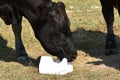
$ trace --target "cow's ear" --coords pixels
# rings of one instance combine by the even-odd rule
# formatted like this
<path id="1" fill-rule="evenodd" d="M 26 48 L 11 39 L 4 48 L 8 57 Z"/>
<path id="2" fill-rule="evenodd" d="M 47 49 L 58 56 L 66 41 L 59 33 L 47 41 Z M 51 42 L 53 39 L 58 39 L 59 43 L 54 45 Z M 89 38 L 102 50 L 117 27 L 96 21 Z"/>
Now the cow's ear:
<path id="1" fill-rule="evenodd" d="M 65 6 L 63 2 L 57 2 L 56 5 L 61 8 L 64 9 L 65 9 Z"/>
<path id="2" fill-rule="evenodd" d="M 46 15 L 49 10 L 49 8 L 52 4 L 52 2 L 48 2 L 47 0 L 43 1 L 45 0 L 41 1 L 35 5 L 35 9 L 36 15 L 42 19 L 43 21 L 45 19 Z"/>

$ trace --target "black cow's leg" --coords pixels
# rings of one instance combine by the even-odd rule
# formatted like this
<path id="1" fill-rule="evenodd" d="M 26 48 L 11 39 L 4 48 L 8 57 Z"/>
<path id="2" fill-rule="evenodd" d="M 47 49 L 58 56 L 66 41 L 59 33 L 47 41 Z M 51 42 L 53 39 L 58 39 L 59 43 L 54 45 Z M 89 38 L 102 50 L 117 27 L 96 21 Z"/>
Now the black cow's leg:
<path id="1" fill-rule="evenodd" d="M 106 42 L 106 46 L 105 47 L 106 51 L 106 55 L 109 55 L 118 53 L 117 48 L 115 37 L 113 29 L 114 15 L 114 9 L 112 5 L 108 5 L 108 4 L 103 1 L 105 0 L 101 0 L 102 8 L 102 12 L 106 22 L 107 27 L 107 31 Z"/>
<path id="2" fill-rule="evenodd" d="M 23 43 L 21 37 L 21 32 L 22 28 L 21 23 L 16 24 L 12 25 L 12 29 L 14 33 L 15 37 L 15 43 L 16 53 L 19 61 L 23 63 L 25 62 L 29 62 L 28 57 L 27 59 L 28 56 L 23 45 Z"/>

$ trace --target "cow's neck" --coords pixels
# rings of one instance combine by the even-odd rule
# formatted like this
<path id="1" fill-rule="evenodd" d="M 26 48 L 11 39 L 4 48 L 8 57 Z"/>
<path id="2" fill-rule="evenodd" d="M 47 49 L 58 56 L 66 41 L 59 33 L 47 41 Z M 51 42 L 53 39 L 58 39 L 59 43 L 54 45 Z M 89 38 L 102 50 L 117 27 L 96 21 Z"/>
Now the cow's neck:
<path id="1" fill-rule="evenodd" d="M 45 4 L 51 2 L 51 0 L 23 0 L 31 6 L 31 7 L 35 7 L 36 4 Z"/>
<path id="2" fill-rule="evenodd" d="M 36 4 L 40 1 L 42 0 L 25 0 L 25 2 L 26 2 L 32 7 L 36 6 L 34 5 Z"/>

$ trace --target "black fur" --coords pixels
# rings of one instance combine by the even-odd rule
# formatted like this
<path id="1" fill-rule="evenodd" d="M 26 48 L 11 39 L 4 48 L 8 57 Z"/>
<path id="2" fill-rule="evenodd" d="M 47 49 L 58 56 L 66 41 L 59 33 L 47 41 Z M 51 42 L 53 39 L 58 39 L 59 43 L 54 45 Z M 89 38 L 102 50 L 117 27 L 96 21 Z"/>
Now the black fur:
<path id="1" fill-rule="evenodd" d="M 105 48 L 107 52 L 106 51 L 106 55 L 109 55 L 118 53 L 117 48 L 115 37 L 113 29 L 114 15 L 114 7 L 118 9 L 118 13 L 120 14 L 120 0 L 100 0 L 102 7 L 102 11 L 104 18 L 106 22 L 107 27 L 107 31 L 106 44 Z"/>
<path id="2" fill-rule="evenodd" d="M 0 16 L 4 21 L 7 24 L 12 24 L 12 28 L 15 35 L 16 52 L 19 58 L 20 57 L 26 57 L 27 59 L 27 54 L 23 45 L 23 43 L 21 39 L 21 32 L 22 28 L 21 24 L 22 20 L 22 16 L 24 16 L 30 23 L 33 29 L 35 36 L 41 43 L 44 49 L 52 55 L 57 56 L 61 61 L 64 57 L 68 59 L 68 61 L 72 61 L 76 58 L 77 54 L 76 49 L 75 49 L 73 41 L 72 36 L 70 29 L 70 23 L 65 10 L 65 6 L 64 3 L 60 2 L 55 3 L 50 0 L 13 0 L 1 0 L 0 3 Z"/>

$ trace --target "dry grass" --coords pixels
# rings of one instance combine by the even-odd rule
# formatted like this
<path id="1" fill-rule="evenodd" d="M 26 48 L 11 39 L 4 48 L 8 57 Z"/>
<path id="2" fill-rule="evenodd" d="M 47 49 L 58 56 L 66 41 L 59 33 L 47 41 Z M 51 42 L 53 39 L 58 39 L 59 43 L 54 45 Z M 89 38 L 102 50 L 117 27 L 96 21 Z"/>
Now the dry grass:
<path id="1" fill-rule="evenodd" d="M 75 40 L 75 44 L 78 51 L 78 55 L 77 59 L 73 62 L 74 67 L 74 71 L 73 72 L 69 74 L 64 76 L 50 75 L 40 75 L 38 72 L 38 66 L 34 65 L 32 66 L 27 66 L 23 65 L 16 61 L 15 55 L 14 42 L 14 36 L 12 32 L 11 26 L 7 26 L 4 24 L 2 20 L 0 20 L 0 72 L 0 80 L 119 80 L 120 76 L 120 53 L 119 55 L 107 56 L 104 55 L 105 35 L 106 35 L 106 26 L 103 17 L 101 13 L 101 7 L 99 1 L 100 0 L 60 0 L 58 1 L 62 1 L 66 4 L 67 12 L 71 22 L 71 28 Z M 28 54 L 32 60 L 36 63 L 38 62 L 37 58 L 42 55 L 48 55 L 48 53 L 46 52 L 35 38 L 32 30 L 29 24 L 25 18 L 23 21 L 23 27 L 22 36 L 25 47 Z M 119 25 L 120 20 L 116 11 L 115 12 L 115 25 L 114 30 L 117 38 L 118 44 L 118 49 L 120 49 L 120 28 L 119 30 L 120 23 Z M 59 0 L 55 0 L 53 1 L 57 1 Z"/>

